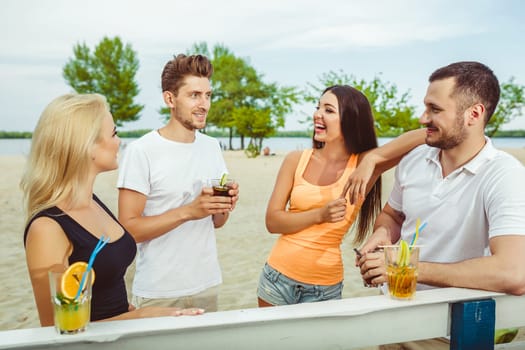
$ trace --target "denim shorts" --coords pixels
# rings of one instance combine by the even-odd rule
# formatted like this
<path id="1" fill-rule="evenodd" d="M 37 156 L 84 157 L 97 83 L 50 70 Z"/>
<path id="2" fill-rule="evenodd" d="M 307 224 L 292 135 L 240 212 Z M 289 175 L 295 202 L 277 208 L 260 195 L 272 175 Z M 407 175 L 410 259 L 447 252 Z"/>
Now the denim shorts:
<path id="1" fill-rule="evenodd" d="M 270 266 L 266 263 L 260 276 L 257 292 L 258 297 L 270 304 L 275 305 L 285 305 L 309 302 L 315 302 L 328 300 L 341 299 L 342 297 L 343 281 L 334 285 L 326 286 L 308 284 L 296 281 L 284 275 Z"/>

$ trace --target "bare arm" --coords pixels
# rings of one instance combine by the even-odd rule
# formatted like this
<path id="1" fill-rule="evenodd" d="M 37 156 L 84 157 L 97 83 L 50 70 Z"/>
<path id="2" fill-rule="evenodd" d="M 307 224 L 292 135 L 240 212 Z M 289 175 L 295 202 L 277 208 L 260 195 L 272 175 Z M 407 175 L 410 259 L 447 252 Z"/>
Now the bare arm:
<path id="1" fill-rule="evenodd" d="M 313 209 L 299 212 L 293 212 L 286 210 L 289 201 L 293 183 L 295 171 L 301 155 L 301 151 L 296 151 L 287 155 L 279 171 L 274 188 L 267 207 L 266 216 L 266 227 L 270 233 L 279 233 L 283 234 L 294 233 L 311 226 L 317 224 L 324 222 L 334 222 L 342 220 L 346 211 L 346 203 L 344 199 L 338 199 L 330 202 L 323 207 Z"/>
<path id="2" fill-rule="evenodd" d="M 386 271 L 383 253 L 373 251 L 381 245 L 388 245 L 397 242 L 400 237 L 401 227 L 404 220 L 404 214 L 395 210 L 387 203 L 382 211 L 378 216 L 374 228 L 374 232 L 365 244 L 360 250 L 361 256 L 357 258 L 356 265 L 359 266 L 363 278 L 367 284 L 376 285 L 386 281 Z"/>
<path id="3" fill-rule="evenodd" d="M 454 263 L 437 263 L 419 262 L 418 282 L 440 287 L 458 287 L 480 289 L 519 295 L 525 294 L 525 237 L 520 235 L 496 236 L 490 240 L 491 255 L 462 261 Z M 387 204 L 384 211 L 378 217 L 373 235 L 361 249 L 363 256 L 357 260 L 364 280 L 371 284 L 378 284 L 386 282 L 386 270 L 384 264 L 384 258 L 382 253 L 369 253 L 379 245 L 395 243 L 399 239 L 400 229 L 403 219 L 402 214 L 395 211 Z"/>
<path id="4" fill-rule="evenodd" d="M 49 271 L 62 271 L 68 268 L 68 258 L 71 253 L 72 249 L 71 245 L 67 237 L 58 223 L 51 219 L 44 217 L 35 220 L 30 226 L 26 243 L 26 259 L 41 326 L 52 326 L 54 323 L 48 274 Z M 190 309 L 151 307 L 136 309 L 130 306 L 130 311 L 102 321 L 165 316 L 194 315 L 202 314 L 204 310 L 194 308 Z"/>
<path id="5" fill-rule="evenodd" d="M 34 220 L 29 229 L 26 244 L 26 260 L 31 281 L 35 300 L 39 316 L 40 322 L 42 326 L 51 326 L 54 324 L 53 317 L 53 310 L 49 283 L 48 272 L 65 270 L 68 265 L 68 256 L 70 255 L 72 248 L 68 239 L 58 223 L 51 219 L 46 217 L 42 217 Z"/>
<path id="6" fill-rule="evenodd" d="M 374 161 L 381 173 L 397 165 L 402 157 L 416 147 L 425 143 L 426 135 L 426 129 L 416 129 L 404 133 L 382 146 L 369 151 L 365 152 L 365 157 L 370 153 L 370 158 Z"/>
<path id="7" fill-rule="evenodd" d="M 350 198 L 350 203 L 356 203 L 359 197 L 363 198 L 373 186 L 379 176 L 387 170 L 398 164 L 402 157 L 416 147 L 425 143 L 426 132 L 424 128 L 415 130 L 408 131 L 384 145 L 360 154 L 358 161 L 358 166 L 349 178 L 342 195 L 343 198 L 347 192 Z"/>
<path id="8" fill-rule="evenodd" d="M 131 305 L 130 306 L 129 311 L 119 315 L 106 319 L 100 320 L 100 322 L 105 321 L 125 320 L 132 319 L 155 317 L 175 316 L 192 315 L 199 315 L 204 313 L 204 310 L 199 308 L 193 308 L 183 309 L 175 307 L 143 307 L 137 309 Z"/>
<path id="9" fill-rule="evenodd" d="M 380 214 L 378 216 L 374 225 L 374 233 L 362 248 L 363 252 L 371 251 L 376 249 L 378 245 L 395 243 L 400 239 L 401 227 L 405 219 L 404 213 L 395 210 L 387 203 Z"/>
<path id="10" fill-rule="evenodd" d="M 144 194 L 128 189 L 120 188 L 118 201 L 119 209 L 119 220 L 132 235 L 137 242 L 147 241 L 162 235 L 188 221 L 200 219 L 210 215 L 224 214 L 222 218 L 217 218 L 213 224 L 222 226 L 226 221 L 229 212 L 233 207 L 237 198 L 238 189 L 233 197 L 212 196 L 213 190 L 210 188 L 204 188 L 199 196 L 192 202 L 186 205 L 166 211 L 165 213 L 153 216 L 142 216 L 144 210 L 147 198 Z"/>
<path id="11" fill-rule="evenodd" d="M 491 239 L 489 244 L 492 256 L 486 256 L 449 264 L 420 262 L 419 269 L 418 282 L 441 287 L 461 287 L 487 290 L 517 295 L 521 295 L 525 294 L 525 242 L 525 236 L 515 235 L 498 236 Z"/>

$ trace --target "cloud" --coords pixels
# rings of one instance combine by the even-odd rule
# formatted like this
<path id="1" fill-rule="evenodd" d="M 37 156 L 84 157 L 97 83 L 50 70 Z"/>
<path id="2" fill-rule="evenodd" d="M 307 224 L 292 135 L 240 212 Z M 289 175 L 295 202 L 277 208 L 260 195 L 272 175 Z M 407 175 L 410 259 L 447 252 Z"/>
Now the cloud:
<path id="1" fill-rule="evenodd" d="M 434 41 L 482 33 L 490 29 L 491 22 L 478 22 L 478 18 L 486 16 L 494 8 L 492 3 L 475 2 L 477 7 L 471 7 L 473 1 L 465 1 L 459 4 L 451 0 L 446 1 L 428 0 L 422 7 L 420 2 L 415 0 L 376 0 L 372 2 L 332 0 L 325 1 L 321 4 L 317 1 L 302 1 L 294 0 L 282 1 L 268 0 L 264 2 L 245 1 L 201 2 L 189 7 L 188 3 L 178 4 L 160 16 L 157 26 L 163 27 L 152 40 L 146 36 L 136 37 L 150 49 L 169 46 L 179 46 L 188 47 L 196 41 L 206 41 L 210 43 L 224 43 L 232 47 L 249 47 L 253 49 L 269 51 L 283 49 L 355 49 L 371 47 L 388 47 L 404 45 L 417 41 Z M 172 20 L 167 19 L 169 15 L 173 16 Z"/>
<path id="2" fill-rule="evenodd" d="M 468 16 L 451 11 L 447 5 L 451 1 L 426 1 L 423 7 L 419 2 L 407 1 L 373 1 L 365 3 L 347 2 L 333 9 L 334 14 L 330 15 L 330 11 L 323 11 L 323 16 L 315 17 L 308 23 L 302 22 L 294 24 L 293 14 L 289 14 L 288 29 L 271 38 L 265 46 L 266 49 L 292 48 L 314 50 L 320 49 L 341 50 L 400 46 L 420 41 L 429 42 L 458 37 L 464 37 L 490 30 L 490 23 L 479 23 L 477 16 L 489 10 L 489 7 L 480 7 L 467 11 L 472 15 Z M 304 8 L 297 18 L 305 18 Z"/>
<path id="3" fill-rule="evenodd" d="M 322 48 L 336 49 L 403 45 L 418 40 L 430 41 L 478 33 L 491 23 L 473 23 L 479 15 L 489 13 L 494 8 L 489 2 L 477 1 L 475 7 L 469 8 L 474 1 L 447 1 L 427 0 L 424 5 L 415 0 L 381 0 L 369 1 L 327 0 L 322 2 L 307 0 L 290 0 L 286 1 L 270 0 L 261 1 L 239 0 L 222 1 L 140 0 L 93 0 L 89 1 L 69 0 L 6 0 L 0 19 L 0 31 L 11 34 L 0 37 L 0 48 L 2 53 L 52 55 L 70 55 L 73 44 L 84 41 L 89 45 L 94 45 L 104 36 L 120 36 L 125 41 L 148 52 L 166 52 L 166 48 L 188 47 L 195 42 L 224 43 L 232 47 L 248 46 L 266 50 L 289 48 L 313 49 Z M 458 16 L 467 9 L 470 16 Z"/>
<path id="4" fill-rule="evenodd" d="M 503 3 L 490 0 L 372 0 L 314 0 L 203 0 L 197 1 L 175 0 L 3 0 L 0 16 L 0 101 L 3 107 L 0 129 L 27 130 L 34 125 L 41 110 L 51 99 L 70 90 L 62 78 L 62 67 L 73 54 L 73 45 L 84 42 L 92 49 L 104 36 L 119 36 L 138 53 L 140 68 L 137 77 L 141 90 L 137 101 L 146 105 L 143 121 L 157 122 L 156 110 L 161 106 L 159 78 L 163 65 L 174 54 L 187 51 L 193 43 L 205 41 L 210 47 L 218 43 L 224 44 L 239 56 L 248 57 L 264 75 L 280 83 L 295 85 L 309 80 L 330 69 L 341 69 L 359 76 L 370 76 L 379 71 L 384 72 L 387 80 L 395 81 L 401 89 L 414 88 L 417 81 L 426 84 L 422 77 L 440 64 L 466 57 L 487 61 L 502 75 L 514 75 L 523 83 L 523 49 L 517 43 L 525 27 L 522 19 L 521 0 L 508 0 Z M 349 56 L 348 51 L 360 51 Z"/>

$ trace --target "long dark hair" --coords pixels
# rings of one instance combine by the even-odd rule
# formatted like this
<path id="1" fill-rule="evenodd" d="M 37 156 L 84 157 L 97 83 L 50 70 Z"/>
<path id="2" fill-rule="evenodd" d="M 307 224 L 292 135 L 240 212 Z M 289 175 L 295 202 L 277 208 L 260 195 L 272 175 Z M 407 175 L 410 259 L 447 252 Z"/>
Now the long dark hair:
<path id="1" fill-rule="evenodd" d="M 374 124 L 374 120 L 370 104 L 365 95 L 358 90 L 347 85 L 335 85 L 327 88 L 323 91 L 322 95 L 327 92 L 331 92 L 337 97 L 341 123 L 341 128 L 346 148 L 350 154 L 358 154 L 374 148 L 378 147 Z M 362 206 L 359 214 L 357 230 L 354 240 L 354 244 L 359 244 L 364 241 L 368 234 L 372 230 L 376 217 L 381 209 L 381 178 L 379 178 L 374 185 L 368 194 Z M 313 147 L 319 149 L 324 147 L 324 142 L 319 142 L 313 139 Z"/>

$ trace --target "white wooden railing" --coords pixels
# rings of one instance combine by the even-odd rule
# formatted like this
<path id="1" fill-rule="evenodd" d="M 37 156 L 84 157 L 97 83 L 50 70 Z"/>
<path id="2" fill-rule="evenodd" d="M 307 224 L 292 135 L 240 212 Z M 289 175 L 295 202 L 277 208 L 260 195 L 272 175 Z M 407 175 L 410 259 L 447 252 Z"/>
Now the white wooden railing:
<path id="1" fill-rule="evenodd" d="M 459 349 L 474 349 L 462 340 L 471 337 L 477 331 L 486 332 L 481 327 L 503 328 L 525 326 L 525 298 L 490 292 L 457 288 L 444 288 L 418 292 L 415 299 L 410 301 L 397 301 L 385 296 L 375 296 L 351 298 L 341 300 L 259 309 L 246 309 L 209 313 L 199 316 L 153 318 L 124 321 L 91 323 L 85 333 L 74 335 L 58 335 L 52 327 L 4 331 L 0 332 L 0 349 L 23 348 L 46 349 L 142 349 L 270 349 L 351 349 L 398 342 L 449 336 L 457 343 L 450 348 Z M 471 306 L 475 322 L 467 322 L 466 326 L 473 329 L 463 331 L 465 323 L 453 315 L 453 308 L 460 309 L 467 304 L 466 315 Z M 495 302 L 495 312 L 484 308 L 483 301 Z M 478 299 L 482 301 L 482 308 L 477 305 Z M 486 344 L 486 349 L 492 349 L 492 344 Z M 479 344 L 474 348 L 480 350 Z"/>

